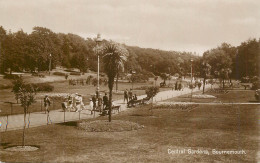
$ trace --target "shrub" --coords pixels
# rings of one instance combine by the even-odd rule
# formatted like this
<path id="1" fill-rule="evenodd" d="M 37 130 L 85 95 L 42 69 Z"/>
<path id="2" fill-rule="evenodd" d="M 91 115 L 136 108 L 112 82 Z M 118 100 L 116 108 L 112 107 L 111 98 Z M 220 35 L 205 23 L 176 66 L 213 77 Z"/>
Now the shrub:
<path id="1" fill-rule="evenodd" d="M 70 75 L 76 75 L 80 76 L 82 74 L 79 72 L 71 72 Z"/>
<path id="2" fill-rule="evenodd" d="M 149 96 L 150 98 L 155 96 L 159 91 L 159 87 L 157 86 L 150 86 L 152 87 L 148 87 L 145 92 L 146 92 L 148 98 Z"/>
<path id="3" fill-rule="evenodd" d="M 18 75 L 10 74 L 5 74 L 4 77 L 4 79 L 16 79 L 20 77 Z"/>
<path id="4" fill-rule="evenodd" d="M 60 72 L 54 72 L 53 75 L 62 76 L 66 76 L 66 73 Z"/>
<path id="5" fill-rule="evenodd" d="M 44 92 L 50 92 L 54 90 L 54 86 L 53 86 L 48 83 L 35 83 L 31 84 L 33 87 L 35 89 L 39 92 L 43 91 Z M 27 83 L 26 88 L 28 88 L 29 90 L 30 85 L 28 84 Z"/>
<path id="6" fill-rule="evenodd" d="M 147 86 L 143 86 L 134 88 L 136 90 L 145 90 L 149 87 Z"/>
<path id="7" fill-rule="evenodd" d="M 12 85 L 4 84 L 0 84 L 0 90 L 12 88 Z"/>

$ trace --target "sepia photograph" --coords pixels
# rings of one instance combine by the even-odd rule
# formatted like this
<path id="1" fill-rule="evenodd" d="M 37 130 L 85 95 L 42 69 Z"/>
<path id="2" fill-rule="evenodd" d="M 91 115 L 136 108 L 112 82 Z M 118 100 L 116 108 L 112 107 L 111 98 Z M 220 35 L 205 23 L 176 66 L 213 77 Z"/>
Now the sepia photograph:
<path id="1" fill-rule="evenodd" d="M 101 163 L 144 163 L 148 162 L 157 163 L 255 163 L 260 162 L 260 0 L 109 0 L 0 0 L 0 163 L 54 163 L 58 162 Z"/>

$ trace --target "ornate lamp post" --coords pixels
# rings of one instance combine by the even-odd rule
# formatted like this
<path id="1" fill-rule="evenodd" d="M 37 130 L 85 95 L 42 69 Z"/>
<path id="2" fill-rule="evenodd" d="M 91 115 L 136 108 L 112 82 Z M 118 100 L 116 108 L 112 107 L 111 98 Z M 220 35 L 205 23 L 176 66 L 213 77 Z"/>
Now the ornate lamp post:
<path id="1" fill-rule="evenodd" d="M 97 81 L 97 91 L 96 89 L 97 93 L 97 96 L 99 96 L 99 67 L 100 69 L 99 62 L 99 53 L 98 49 L 100 45 L 101 41 L 102 43 L 101 36 L 100 34 L 97 34 L 96 42 L 96 46 L 97 50 L 96 49 L 96 54 L 98 57 L 98 66 L 97 79 L 98 83 Z"/>
<path id="2" fill-rule="evenodd" d="M 49 74 L 50 76 L 51 66 L 51 59 L 52 55 L 50 53 L 49 58 L 50 56 L 49 61 L 50 59 L 49 64 Z"/>
<path id="3" fill-rule="evenodd" d="M 192 68 L 193 66 L 192 67 L 193 59 L 191 59 L 191 97 L 190 102 L 192 102 L 192 98 L 193 86 L 192 82 L 193 80 Z"/>

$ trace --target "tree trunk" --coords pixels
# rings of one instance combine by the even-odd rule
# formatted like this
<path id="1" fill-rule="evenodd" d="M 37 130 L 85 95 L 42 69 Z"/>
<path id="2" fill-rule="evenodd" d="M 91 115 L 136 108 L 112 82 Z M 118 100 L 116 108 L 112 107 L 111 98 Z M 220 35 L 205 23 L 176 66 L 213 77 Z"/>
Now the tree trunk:
<path id="1" fill-rule="evenodd" d="M 24 123 L 23 134 L 23 138 L 22 145 L 24 148 L 25 144 L 25 136 L 26 122 L 26 110 L 28 109 L 24 108 Z"/>
<path id="2" fill-rule="evenodd" d="M 109 121 L 110 123 L 112 118 L 111 117 L 112 103 L 112 89 L 110 89 L 109 92 Z"/>
<path id="3" fill-rule="evenodd" d="M 118 83 L 119 73 L 117 73 L 116 82 L 116 93 L 118 90 Z"/>
<path id="4" fill-rule="evenodd" d="M 109 78 L 108 84 L 109 90 L 109 114 L 108 112 L 109 116 L 109 121 L 110 123 L 112 119 L 111 115 L 112 107 L 112 93 L 114 82 L 114 77 L 110 77 L 112 78 Z"/>
<path id="5" fill-rule="evenodd" d="M 203 95 L 205 91 L 205 84 L 206 78 L 204 78 L 203 83 Z"/>

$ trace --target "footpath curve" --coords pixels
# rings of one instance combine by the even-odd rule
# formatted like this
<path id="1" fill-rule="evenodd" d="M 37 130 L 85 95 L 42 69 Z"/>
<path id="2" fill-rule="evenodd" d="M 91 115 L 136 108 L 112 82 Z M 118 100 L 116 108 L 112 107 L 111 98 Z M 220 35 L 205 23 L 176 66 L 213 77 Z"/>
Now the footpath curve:
<path id="1" fill-rule="evenodd" d="M 64 112 L 60 109 L 58 110 L 54 110 L 50 111 L 49 115 L 50 119 L 49 122 L 54 123 L 60 123 L 72 121 L 76 121 L 82 119 L 87 119 L 99 117 L 99 114 L 95 113 L 91 115 L 89 110 L 84 110 L 80 112 Z M 12 130 L 23 129 L 24 121 L 24 116 L 23 114 L 19 114 L 17 115 L 1 116 L 0 119 L 1 124 L 0 128 L 0 132 L 8 131 Z M 47 116 L 48 115 L 43 112 L 34 112 L 36 113 L 31 113 L 27 116 L 27 124 L 26 128 L 28 128 L 40 126 L 47 125 Z M 191 90 L 185 87 L 183 91 L 177 91 L 173 90 L 163 91 L 159 92 L 154 98 L 154 102 L 162 101 L 170 98 L 177 97 L 182 95 L 191 93 Z M 121 109 L 119 110 L 123 111 L 129 109 L 123 101 L 123 99 L 115 101 L 114 100 L 115 105 L 121 105 Z M 143 98 L 147 96 L 146 95 L 142 95 L 138 96 L 138 100 Z M 196 88 L 192 91 L 195 92 L 201 91 Z M 206 88 L 210 87 L 206 84 Z M 29 117 L 30 120 L 28 120 Z"/>

